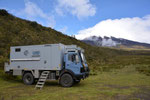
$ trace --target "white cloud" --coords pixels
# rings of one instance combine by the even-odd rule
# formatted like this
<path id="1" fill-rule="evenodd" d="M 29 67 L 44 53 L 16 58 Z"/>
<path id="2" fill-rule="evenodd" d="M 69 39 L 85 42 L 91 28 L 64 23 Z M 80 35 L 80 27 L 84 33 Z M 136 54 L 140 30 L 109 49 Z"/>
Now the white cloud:
<path id="1" fill-rule="evenodd" d="M 13 10 L 13 14 L 15 12 L 16 15 L 21 16 L 25 16 L 27 19 L 34 20 L 37 18 L 41 18 L 46 22 L 42 22 L 42 21 L 39 23 L 45 26 L 49 26 L 53 28 L 55 26 L 56 22 L 54 18 L 55 17 L 51 15 L 43 12 L 43 10 L 34 3 L 28 0 L 25 0 L 25 8 L 20 11 L 14 11 Z"/>
<path id="2" fill-rule="evenodd" d="M 31 16 L 35 16 L 46 17 L 46 16 L 43 12 L 37 5 L 32 2 L 28 1 L 25 1 L 25 7 L 24 11 L 27 15 Z"/>
<path id="3" fill-rule="evenodd" d="M 100 22 L 94 26 L 86 29 L 80 30 L 76 36 L 79 39 L 83 39 L 87 37 L 95 35 L 96 36 L 113 36 L 119 38 L 123 38 L 136 41 L 150 43 L 150 15 L 146 15 L 148 16 L 145 16 L 141 18 L 137 17 L 129 18 L 113 19 L 115 20 L 110 19 L 106 20 Z"/>
<path id="4" fill-rule="evenodd" d="M 102 44 L 101 42 L 102 46 L 109 46 L 107 47 L 117 46 L 117 44 L 120 44 L 114 41 L 110 38 L 111 39 L 102 39 Z"/>
<path id="5" fill-rule="evenodd" d="M 94 16 L 96 12 L 96 8 L 95 6 L 91 4 L 89 0 L 57 0 L 58 5 L 57 3 L 55 10 L 59 15 L 64 15 L 65 11 L 66 12 L 72 13 L 71 14 L 76 16 L 80 19 L 81 18 L 90 16 Z"/>

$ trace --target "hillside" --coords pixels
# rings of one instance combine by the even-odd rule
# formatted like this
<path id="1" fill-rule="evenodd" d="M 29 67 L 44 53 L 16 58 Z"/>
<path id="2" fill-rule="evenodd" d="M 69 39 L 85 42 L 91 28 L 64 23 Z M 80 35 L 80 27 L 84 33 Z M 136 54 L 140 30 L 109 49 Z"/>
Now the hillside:
<path id="1" fill-rule="evenodd" d="M 90 68 L 95 70 L 99 69 L 100 71 L 101 69 L 104 65 L 107 65 L 109 67 L 118 67 L 118 63 L 129 64 L 129 62 L 125 62 L 122 60 L 117 60 L 120 59 L 120 55 L 122 55 L 126 56 L 126 59 L 128 59 L 127 55 L 133 55 L 139 53 L 137 54 L 143 55 L 149 54 L 149 52 L 140 52 L 134 51 L 128 52 L 130 51 L 125 51 L 113 49 L 102 47 L 97 47 L 89 45 L 76 39 L 63 34 L 49 27 L 44 27 L 41 25 L 35 22 L 24 20 L 16 17 L 10 14 L 5 10 L 0 10 L 0 68 L 3 68 L 4 62 L 9 60 L 9 51 L 10 46 L 26 45 L 43 44 L 59 43 L 68 44 L 74 44 L 79 46 L 85 50 L 85 55 L 88 62 Z"/>

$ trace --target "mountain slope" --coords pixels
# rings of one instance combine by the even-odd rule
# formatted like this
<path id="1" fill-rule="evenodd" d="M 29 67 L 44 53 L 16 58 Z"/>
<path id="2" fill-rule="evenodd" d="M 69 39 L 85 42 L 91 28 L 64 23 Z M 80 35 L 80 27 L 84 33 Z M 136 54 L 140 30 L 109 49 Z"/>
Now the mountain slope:
<path id="1" fill-rule="evenodd" d="M 10 14 L 6 11 L 4 10 L 0 10 L 0 65 L 2 68 L 4 61 L 8 60 L 9 56 L 9 50 L 10 46 L 25 45 L 44 44 L 60 43 L 67 44 L 75 44 L 86 50 L 85 51 L 86 57 L 90 65 L 92 65 L 92 62 L 99 61 L 110 57 L 110 58 L 114 55 L 128 53 L 124 51 L 119 51 L 111 49 L 105 48 L 94 47 L 86 44 L 76 39 L 63 34 L 62 33 L 50 28 L 51 27 L 44 27 L 39 24 L 38 23 L 25 20 L 18 18 Z M 93 64 L 96 65 L 96 64 L 97 63 Z M 99 64 L 98 62 L 97 64 Z"/>
<path id="2" fill-rule="evenodd" d="M 122 48 L 120 47 L 132 48 L 141 49 L 146 48 L 150 48 L 150 44 L 137 42 L 121 38 L 109 37 L 104 36 L 104 38 L 103 38 L 99 36 L 100 37 L 95 36 L 91 36 L 91 37 L 86 38 L 82 40 L 84 42 L 88 44 L 98 46 L 109 47 L 113 47 Z"/>

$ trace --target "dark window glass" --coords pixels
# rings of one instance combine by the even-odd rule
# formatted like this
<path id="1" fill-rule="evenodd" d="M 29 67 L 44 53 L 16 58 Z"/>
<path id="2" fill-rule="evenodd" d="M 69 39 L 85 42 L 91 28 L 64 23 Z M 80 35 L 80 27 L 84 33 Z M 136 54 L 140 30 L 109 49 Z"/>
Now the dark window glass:
<path id="1" fill-rule="evenodd" d="M 74 54 L 69 54 L 68 56 L 68 60 L 72 62 L 75 62 L 76 60 L 76 55 Z"/>
<path id="2" fill-rule="evenodd" d="M 20 48 L 16 48 L 15 51 L 16 52 L 20 52 L 22 50 Z"/>

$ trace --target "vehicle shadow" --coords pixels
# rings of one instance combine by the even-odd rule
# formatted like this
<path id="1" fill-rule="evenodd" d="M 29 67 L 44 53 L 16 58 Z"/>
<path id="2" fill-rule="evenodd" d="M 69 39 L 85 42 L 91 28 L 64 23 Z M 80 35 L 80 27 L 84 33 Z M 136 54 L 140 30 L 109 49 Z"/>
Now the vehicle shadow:
<path id="1" fill-rule="evenodd" d="M 58 82 L 59 81 L 46 81 L 44 86 L 49 86 L 47 87 L 52 86 L 60 86 Z"/>
<path id="2" fill-rule="evenodd" d="M 59 81 L 47 81 L 45 84 L 46 87 L 56 86 L 57 87 L 63 87 L 57 82 Z M 74 84 L 73 85 L 72 87 L 83 87 L 85 84 L 81 82 L 82 83 Z M 65 86 L 65 88 L 66 88 L 66 87 Z"/>

